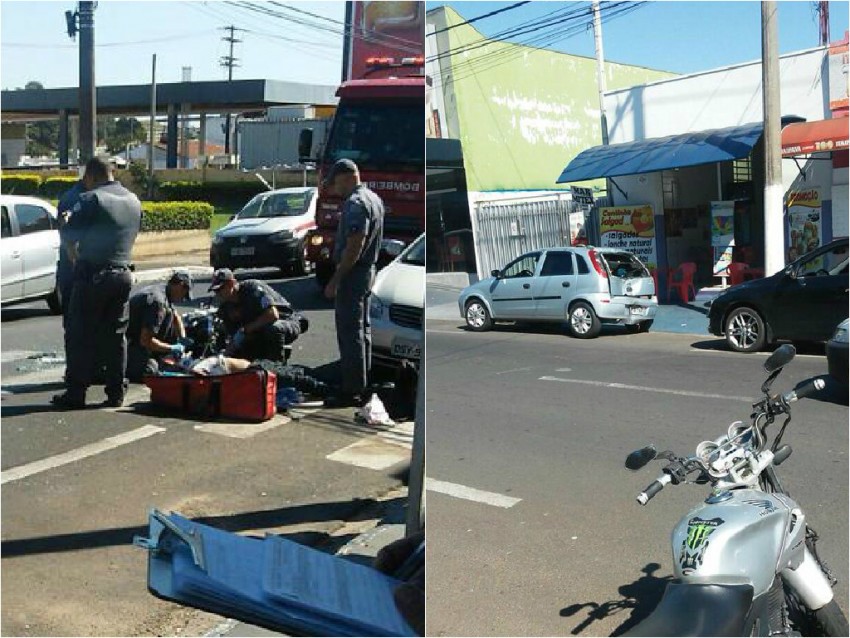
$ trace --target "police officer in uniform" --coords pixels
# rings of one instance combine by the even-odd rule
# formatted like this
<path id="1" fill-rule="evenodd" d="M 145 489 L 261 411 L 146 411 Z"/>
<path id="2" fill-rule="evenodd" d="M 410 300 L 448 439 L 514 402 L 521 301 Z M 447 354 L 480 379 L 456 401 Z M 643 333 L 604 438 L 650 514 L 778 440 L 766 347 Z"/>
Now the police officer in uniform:
<path id="1" fill-rule="evenodd" d="M 231 342 L 226 352 L 228 356 L 252 361 L 262 359 L 273 361 L 286 361 L 286 346 L 291 343 L 309 328 L 307 319 L 295 311 L 286 299 L 267 284 L 258 280 L 237 281 L 232 271 L 226 268 L 215 271 L 209 291 L 214 292 L 219 305 L 219 313 L 231 338 Z"/>
<path id="2" fill-rule="evenodd" d="M 141 205 L 137 197 L 113 179 L 109 165 L 96 157 L 86 164 L 83 182 L 86 192 L 79 195 L 79 201 L 71 210 L 66 229 L 70 241 L 76 244 L 73 287 L 67 317 L 68 346 L 65 392 L 53 397 L 52 404 L 59 409 L 81 409 L 85 407 L 86 392 L 91 383 L 99 355 L 105 367 L 106 406 L 117 407 L 122 406 L 126 387 L 125 373 L 127 352 L 125 335 L 128 318 L 128 300 L 132 285 L 130 266 L 131 251 L 141 224 Z"/>
<path id="3" fill-rule="evenodd" d="M 334 164 L 323 184 L 344 199 L 336 236 L 334 258 L 336 269 L 325 290 L 326 298 L 335 299 L 335 317 L 342 372 L 342 393 L 325 404 L 337 407 L 362 405 L 371 367 L 371 331 L 369 315 L 369 301 L 383 236 L 384 208 L 382 200 L 361 182 L 358 166 L 350 159 L 341 159 Z"/>
<path id="4" fill-rule="evenodd" d="M 174 308 L 173 304 L 191 298 L 192 278 L 187 271 L 178 271 L 173 274 L 165 285 L 152 286 L 139 291 L 129 299 L 129 322 L 127 332 L 128 351 L 127 362 L 127 376 L 130 381 L 141 382 L 143 375 L 148 374 L 155 375 L 159 373 L 162 358 L 168 354 L 180 359 L 185 351 L 185 330 L 180 315 Z"/>

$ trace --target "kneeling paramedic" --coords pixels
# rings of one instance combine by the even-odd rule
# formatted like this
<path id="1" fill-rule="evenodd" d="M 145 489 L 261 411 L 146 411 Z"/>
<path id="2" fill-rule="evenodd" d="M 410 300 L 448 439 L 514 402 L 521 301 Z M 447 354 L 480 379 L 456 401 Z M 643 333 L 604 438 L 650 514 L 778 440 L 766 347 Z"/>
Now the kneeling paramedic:
<path id="1" fill-rule="evenodd" d="M 226 351 L 226 355 L 251 361 L 262 359 L 273 361 L 286 361 L 286 346 L 293 342 L 309 328 L 307 319 L 293 310 L 289 302 L 267 284 L 257 280 L 237 281 L 231 270 L 225 268 L 216 270 L 209 290 L 214 292 L 219 305 L 219 313 L 232 340 Z"/>
<path id="2" fill-rule="evenodd" d="M 147 287 L 130 298 L 129 323 L 127 332 L 128 352 L 127 375 L 130 381 L 141 382 L 143 375 L 154 375 L 160 372 L 164 357 L 172 356 L 178 359 L 185 353 L 185 332 L 180 315 L 172 304 L 191 298 L 192 282 L 190 274 L 184 271 L 178 271 L 173 274 L 165 285 Z"/>

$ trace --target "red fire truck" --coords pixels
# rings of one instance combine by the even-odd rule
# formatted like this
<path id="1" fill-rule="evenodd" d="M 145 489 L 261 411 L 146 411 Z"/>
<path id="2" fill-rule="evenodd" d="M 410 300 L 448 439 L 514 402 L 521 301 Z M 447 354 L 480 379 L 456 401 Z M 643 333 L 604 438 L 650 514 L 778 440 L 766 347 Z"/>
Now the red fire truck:
<path id="1" fill-rule="evenodd" d="M 424 232 L 425 216 L 424 160 L 425 156 L 424 3 L 412 1 L 357 1 L 346 3 L 346 41 L 343 60 L 343 82 L 336 93 L 340 100 L 327 138 L 320 152 L 317 165 L 320 188 L 316 212 L 316 229 L 307 236 L 307 258 L 313 264 L 319 285 L 324 286 L 333 274 L 333 249 L 341 202 L 337 197 L 321 188 L 321 181 L 334 162 L 342 158 L 352 159 L 360 168 L 362 181 L 383 199 L 385 206 L 384 236 L 387 252 L 397 252 L 398 246 L 390 240 L 408 243 Z M 304 130 L 299 141 L 299 155 L 308 158 L 312 144 L 312 131 Z"/>

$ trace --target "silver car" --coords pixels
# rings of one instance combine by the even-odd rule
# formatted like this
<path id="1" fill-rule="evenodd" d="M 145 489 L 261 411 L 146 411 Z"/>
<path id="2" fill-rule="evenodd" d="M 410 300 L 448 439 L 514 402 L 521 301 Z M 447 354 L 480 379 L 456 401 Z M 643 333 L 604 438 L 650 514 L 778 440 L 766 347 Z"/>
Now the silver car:
<path id="1" fill-rule="evenodd" d="M 459 309 L 468 327 L 475 331 L 489 330 L 495 321 L 506 320 L 561 322 L 566 320 L 570 333 L 577 338 L 593 338 L 599 334 L 602 323 L 622 324 L 631 332 L 645 332 L 652 324 L 658 308 L 653 277 L 645 266 L 632 254 L 619 249 L 587 247 L 559 247 L 538 250 L 522 255 L 501 269 L 493 271 L 491 277 L 469 286 L 462 291 L 459 298 Z"/>
<path id="2" fill-rule="evenodd" d="M 60 242 L 58 230 L 57 211 L 50 203 L 33 197 L 2 195 L 0 201 L 2 212 L 2 237 L 0 241 L 2 284 L 2 304 L 7 304 L 42 299 L 46 300 L 51 311 L 55 314 L 62 312 L 56 277 Z"/>

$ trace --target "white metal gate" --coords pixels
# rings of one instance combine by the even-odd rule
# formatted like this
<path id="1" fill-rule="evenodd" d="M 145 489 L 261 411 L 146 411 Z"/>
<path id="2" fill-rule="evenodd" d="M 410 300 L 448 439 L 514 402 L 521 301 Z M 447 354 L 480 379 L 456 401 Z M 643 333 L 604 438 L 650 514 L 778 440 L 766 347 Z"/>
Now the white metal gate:
<path id="1" fill-rule="evenodd" d="M 493 269 L 501 268 L 514 258 L 526 252 L 536 249 L 571 245 L 571 214 L 580 214 L 580 223 L 585 224 L 584 212 L 588 207 L 573 203 L 570 195 L 566 193 L 516 199 L 478 202 L 473 213 L 473 223 L 478 274 L 480 278 L 488 277 Z"/>

